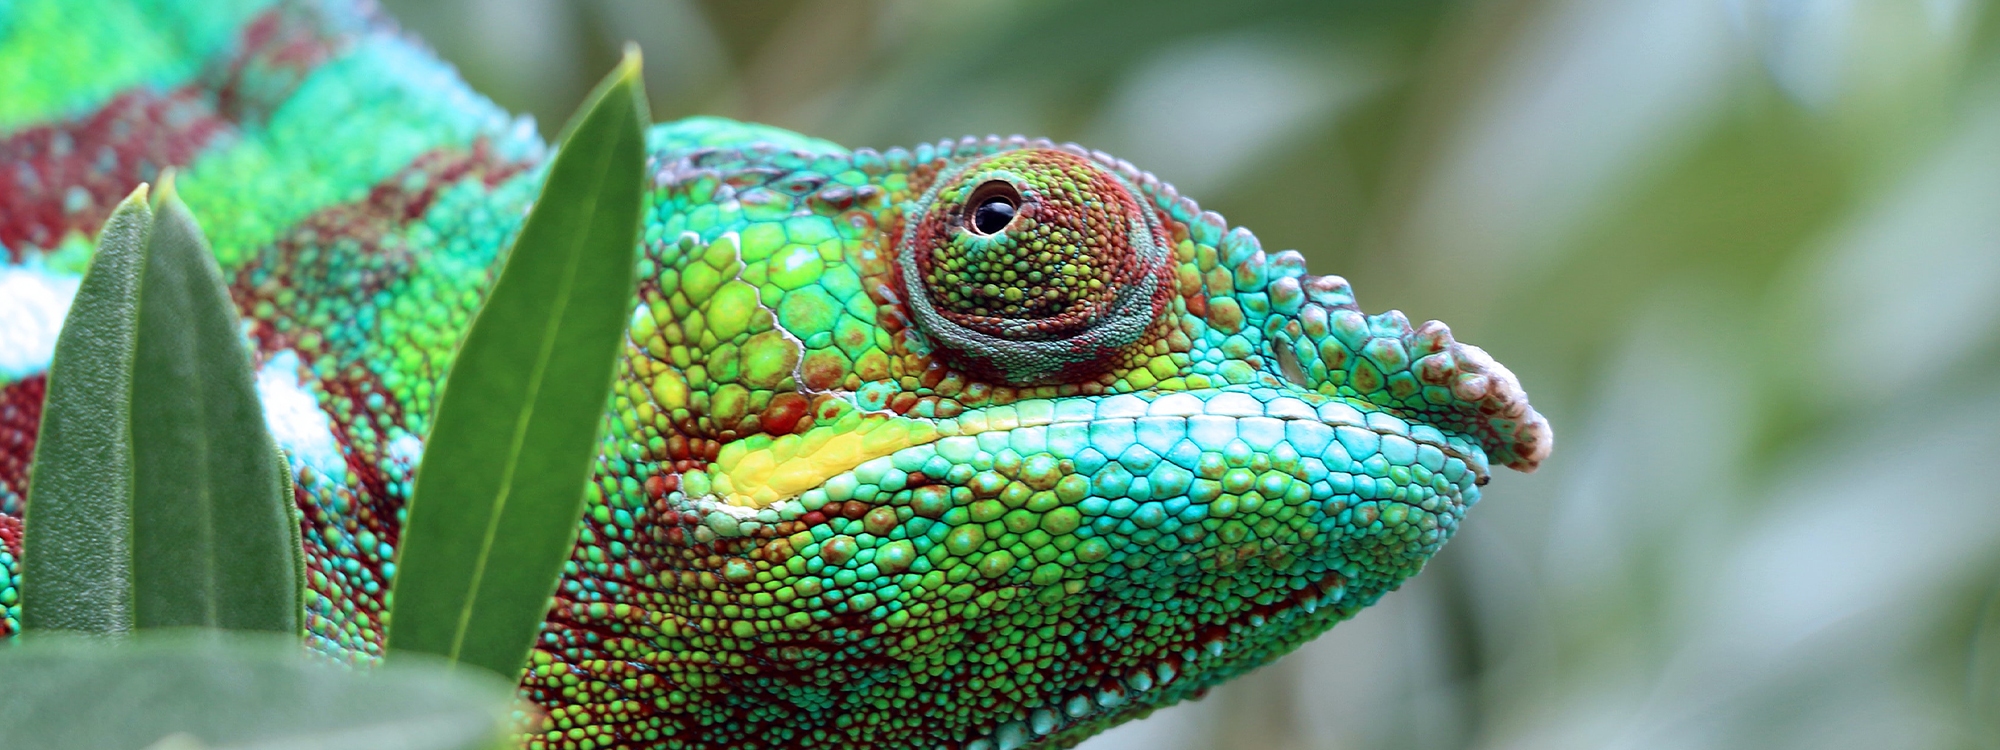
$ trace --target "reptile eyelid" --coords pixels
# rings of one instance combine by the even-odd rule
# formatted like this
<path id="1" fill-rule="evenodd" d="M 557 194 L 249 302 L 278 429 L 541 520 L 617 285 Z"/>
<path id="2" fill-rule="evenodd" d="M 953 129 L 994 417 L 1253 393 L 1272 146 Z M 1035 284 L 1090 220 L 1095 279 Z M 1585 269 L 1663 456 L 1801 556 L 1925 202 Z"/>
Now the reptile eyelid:
<path id="1" fill-rule="evenodd" d="M 995 179 L 981 184 L 975 188 L 971 196 L 965 203 L 963 223 L 971 231 L 981 236 L 993 236 L 1001 233 L 1011 226 L 1016 215 L 1024 200 L 1018 188 L 1008 181 Z M 1001 200 L 1008 207 L 1005 222 L 990 231 L 979 226 L 979 216 L 984 207 L 996 198 Z"/>

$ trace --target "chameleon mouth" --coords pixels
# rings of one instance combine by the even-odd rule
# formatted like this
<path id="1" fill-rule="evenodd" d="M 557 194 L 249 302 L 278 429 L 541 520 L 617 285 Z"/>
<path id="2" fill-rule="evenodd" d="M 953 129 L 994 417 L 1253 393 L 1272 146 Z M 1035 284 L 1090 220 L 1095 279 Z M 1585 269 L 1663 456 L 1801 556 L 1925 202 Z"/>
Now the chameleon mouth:
<path id="1" fill-rule="evenodd" d="M 725 446 L 710 466 L 690 472 L 682 479 L 689 496 L 719 501 L 719 505 L 752 511 L 794 498 L 871 461 L 884 460 L 903 450 L 934 444 L 941 455 L 970 454 L 991 443 L 1007 443 L 1024 454 L 1052 449 L 1067 456 L 1091 447 L 1113 457 L 1137 444 L 1171 462 L 1184 441 L 1214 451 L 1239 438 L 1255 451 L 1268 453 L 1285 444 L 1302 456 L 1320 456 L 1337 445 L 1356 458 L 1382 451 L 1410 454 L 1408 463 L 1430 448 L 1440 457 L 1461 460 L 1481 485 L 1491 472 L 1483 449 L 1466 439 L 1380 411 L 1365 412 L 1338 398 L 1260 386 L 1229 386 L 1213 390 L 1133 393 L 1094 398 L 1034 399 L 969 411 L 956 417 L 931 419 L 858 413 L 798 435 L 750 437 Z"/>
<path id="2" fill-rule="evenodd" d="M 1205 628 L 1184 651 L 1121 669 L 1092 688 L 1076 692 L 1063 699 L 1029 710 L 1025 719 L 1004 722 L 962 745 L 968 750 L 996 750 L 1023 747 L 1029 742 L 1051 736 L 1093 719 L 1172 702 L 1175 694 L 1185 694 L 1186 686 L 1178 684 L 1181 677 L 1205 669 L 1225 666 L 1237 653 L 1231 642 L 1265 627 L 1299 617 L 1310 616 L 1323 607 L 1336 607 L 1345 600 L 1346 577 L 1334 572 L 1307 583 L 1285 598 L 1260 606 L 1226 624 Z"/>

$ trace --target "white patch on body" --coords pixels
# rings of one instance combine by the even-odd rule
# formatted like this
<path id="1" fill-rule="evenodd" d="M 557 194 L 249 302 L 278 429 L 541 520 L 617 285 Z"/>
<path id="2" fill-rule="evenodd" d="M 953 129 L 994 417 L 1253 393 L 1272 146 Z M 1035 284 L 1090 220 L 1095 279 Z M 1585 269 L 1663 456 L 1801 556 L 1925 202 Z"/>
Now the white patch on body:
<path id="1" fill-rule="evenodd" d="M 295 352 L 287 350 L 274 354 L 256 374 L 256 386 L 263 408 L 268 428 L 276 441 L 293 459 L 328 477 L 344 477 L 347 466 L 329 420 L 311 391 L 311 386 L 301 379 L 302 366 Z"/>
<path id="2" fill-rule="evenodd" d="M 78 289 L 81 277 L 33 268 L 0 267 L 0 378 L 10 380 L 45 371 L 50 363 L 61 327 Z"/>
<path id="3" fill-rule="evenodd" d="M 423 444 L 421 440 L 414 435 L 402 434 L 392 439 L 388 445 L 388 458 L 413 468 L 419 464 L 422 456 Z"/>

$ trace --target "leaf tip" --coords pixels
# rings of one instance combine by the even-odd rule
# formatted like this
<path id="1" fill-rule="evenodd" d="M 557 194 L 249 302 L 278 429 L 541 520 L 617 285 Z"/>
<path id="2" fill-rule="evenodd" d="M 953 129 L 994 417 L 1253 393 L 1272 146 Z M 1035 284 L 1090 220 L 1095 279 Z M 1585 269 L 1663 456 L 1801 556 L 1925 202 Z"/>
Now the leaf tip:
<path id="1" fill-rule="evenodd" d="M 151 188 L 150 183 L 141 182 L 135 188 L 125 199 L 121 201 L 117 209 L 122 210 L 135 204 L 141 207 L 146 207 L 150 204 L 149 192 Z"/>
<path id="2" fill-rule="evenodd" d="M 643 55 L 639 46 L 636 42 L 628 41 L 623 45 L 622 58 L 616 76 L 622 80 L 629 80 L 635 82 L 642 80 Z"/>
<path id="3" fill-rule="evenodd" d="M 160 188 L 154 191 L 152 198 L 152 209 L 155 214 L 186 214 L 191 221 L 195 213 L 188 210 L 188 205 L 180 199 L 180 190 L 174 186 L 174 168 L 160 169 Z"/>
<path id="4" fill-rule="evenodd" d="M 162 170 L 157 188 L 151 198 L 151 206 L 157 212 L 173 209 L 185 211 L 185 205 L 179 197 L 176 185 L 176 172 L 171 168 Z"/>
<path id="5" fill-rule="evenodd" d="M 650 104 L 647 97 L 643 77 L 643 58 L 639 45 L 635 42 L 628 41 L 623 48 L 623 56 L 615 75 L 616 85 L 623 85 L 628 88 L 639 125 L 642 131 L 651 120 Z"/>

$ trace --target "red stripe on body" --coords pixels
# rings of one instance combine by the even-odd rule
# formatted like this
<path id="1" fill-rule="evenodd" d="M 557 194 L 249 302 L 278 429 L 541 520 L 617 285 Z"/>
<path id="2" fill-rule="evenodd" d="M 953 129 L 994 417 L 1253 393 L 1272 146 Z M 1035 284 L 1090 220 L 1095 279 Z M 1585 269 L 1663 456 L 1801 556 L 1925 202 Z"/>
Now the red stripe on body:
<path id="1" fill-rule="evenodd" d="M 309 369 L 322 358 L 339 355 L 315 329 L 299 316 L 310 308 L 308 303 L 280 304 L 288 291 L 308 290 L 314 299 L 345 297 L 350 311 L 373 306 L 372 300 L 381 289 L 400 280 L 420 258 L 412 257 L 392 235 L 425 215 L 441 191 L 466 180 L 477 179 L 489 190 L 530 167 L 532 163 L 503 160 L 482 137 L 467 151 L 441 147 L 423 153 L 398 172 L 382 179 L 361 200 L 328 206 L 300 220 L 236 274 L 230 293 L 249 323 L 249 335 L 262 353 L 293 349 Z M 380 455 L 355 449 L 355 425 L 340 418 L 341 413 L 372 421 L 371 430 L 378 436 L 406 423 L 398 402 L 376 373 L 356 363 L 317 383 L 330 402 L 347 402 L 349 409 L 328 409 L 336 440 L 346 448 L 348 469 L 362 497 L 355 498 L 362 524 L 393 545 L 401 528 L 393 520 L 402 500 L 389 493 Z M 388 255 L 392 260 L 368 274 L 355 274 L 359 258 Z M 308 250 L 343 247 L 343 254 L 313 253 L 313 262 L 301 262 Z M 329 287 L 323 279 L 339 276 L 346 281 L 338 288 Z M 303 505 L 311 522 L 329 521 L 313 517 L 320 510 Z M 381 407 L 369 406 L 370 395 L 382 396 Z M 270 311 L 270 317 L 255 317 L 257 310 Z"/>
<path id="2" fill-rule="evenodd" d="M 5 489 L 17 497 L 24 497 L 27 490 L 28 468 L 35 446 L 46 385 L 46 375 L 38 374 L 0 387 L 0 489 Z"/>
<path id="3" fill-rule="evenodd" d="M 22 554 L 21 539 L 23 527 L 21 519 L 14 516 L 0 515 L 0 545 L 4 545 L 7 552 L 14 556 L 15 560 L 20 560 Z M 0 637 L 4 637 L 6 633 L 0 633 Z"/>
<path id="4" fill-rule="evenodd" d="M 306 558 L 315 582 L 335 581 L 333 566 L 359 565 L 380 581 L 388 578 L 369 555 L 353 555 L 323 541 L 319 529 L 341 528 L 357 534 L 365 530 L 387 545 L 401 545 L 399 513 L 408 499 L 393 487 L 412 478 L 388 462 L 386 437 L 410 425 L 401 402 L 375 365 L 311 322 L 310 311 L 326 303 L 357 317 L 380 306 L 379 294 L 400 284 L 426 257 L 405 245 L 400 231 L 426 214 L 444 190 L 473 181 L 489 190 L 532 165 L 503 159 L 482 137 L 470 150 L 435 148 L 376 184 L 363 199 L 321 209 L 278 236 L 278 241 L 260 251 L 254 265 L 238 274 L 233 292 L 241 309 L 267 311 L 270 317 L 252 320 L 250 334 L 262 351 L 294 350 L 316 380 L 335 440 L 341 445 L 350 480 L 340 493 L 349 493 L 343 509 L 335 510 L 309 498 L 301 498 L 302 528 L 309 532 Z M 387 588 L 371 593 L 359 585 L 314 585 L 313 592 L 380 626 Z M 378 630 L 371 643 L 345 645 L 379 655 L 384 634 Z M 426 363 L 441 386 L 442 362 Z M 294 304 L 278 304 L 288 291 L 297 296 Z M 386 332 L 372 329 L 364 334 L 373 340 Z"/>
<path id="5" fill-rule="evenodd" d="M 6 246 L 14 262 L 22 261 L 26 247 L 52 248 L 72 231 L 94 234 L 117 204 L 137 183 L 155 179 L 162 168 L 188 164 L 212 142 L 233 134 L 233 125 L 217 116 L 202 90 L 188 87 L 164 94 L 142 89 L 119 94 L 101 110 L 74 121 L 26 129 L 0 142 L 0 174 L 0 245 Z"/>
<path id="6" fill-rule="evenodd" d="M 51 249 L 72 231 L 94 236 L 117 203 L 139 183 L 155 180 L 162 169 L 188 165 L 210 148 L 234 139 L 241 124 L 258 121 L 285 100 L 301 81 L 342 46 L 344 38 L 331 34 L 312 10 L 285 6 L 262 13 L 241 31 L 236 53 L 194 82 L 166 92 L 140 87 L 120 92 L 98 110 L 65 121 L 27 128 L 0 140 L 0 203 L 0 242 L 14 263 L 24 259 L 28 247 Z"/>
<path id="7" fill-rule="evenodd" d="M 28 477 L 27 470 L 34 451 L 46 381 L 45 375 L 38 375 L 0 386 L 0 497 L 13 502 L 0 502 L 0 545 L 15 561 L 17 573 L 22 559 L 22 506 L 4 507 L 25 497 Z M 0 618 L 0 642 L 12 636 L 11 628 L 5 618 Z"/>

